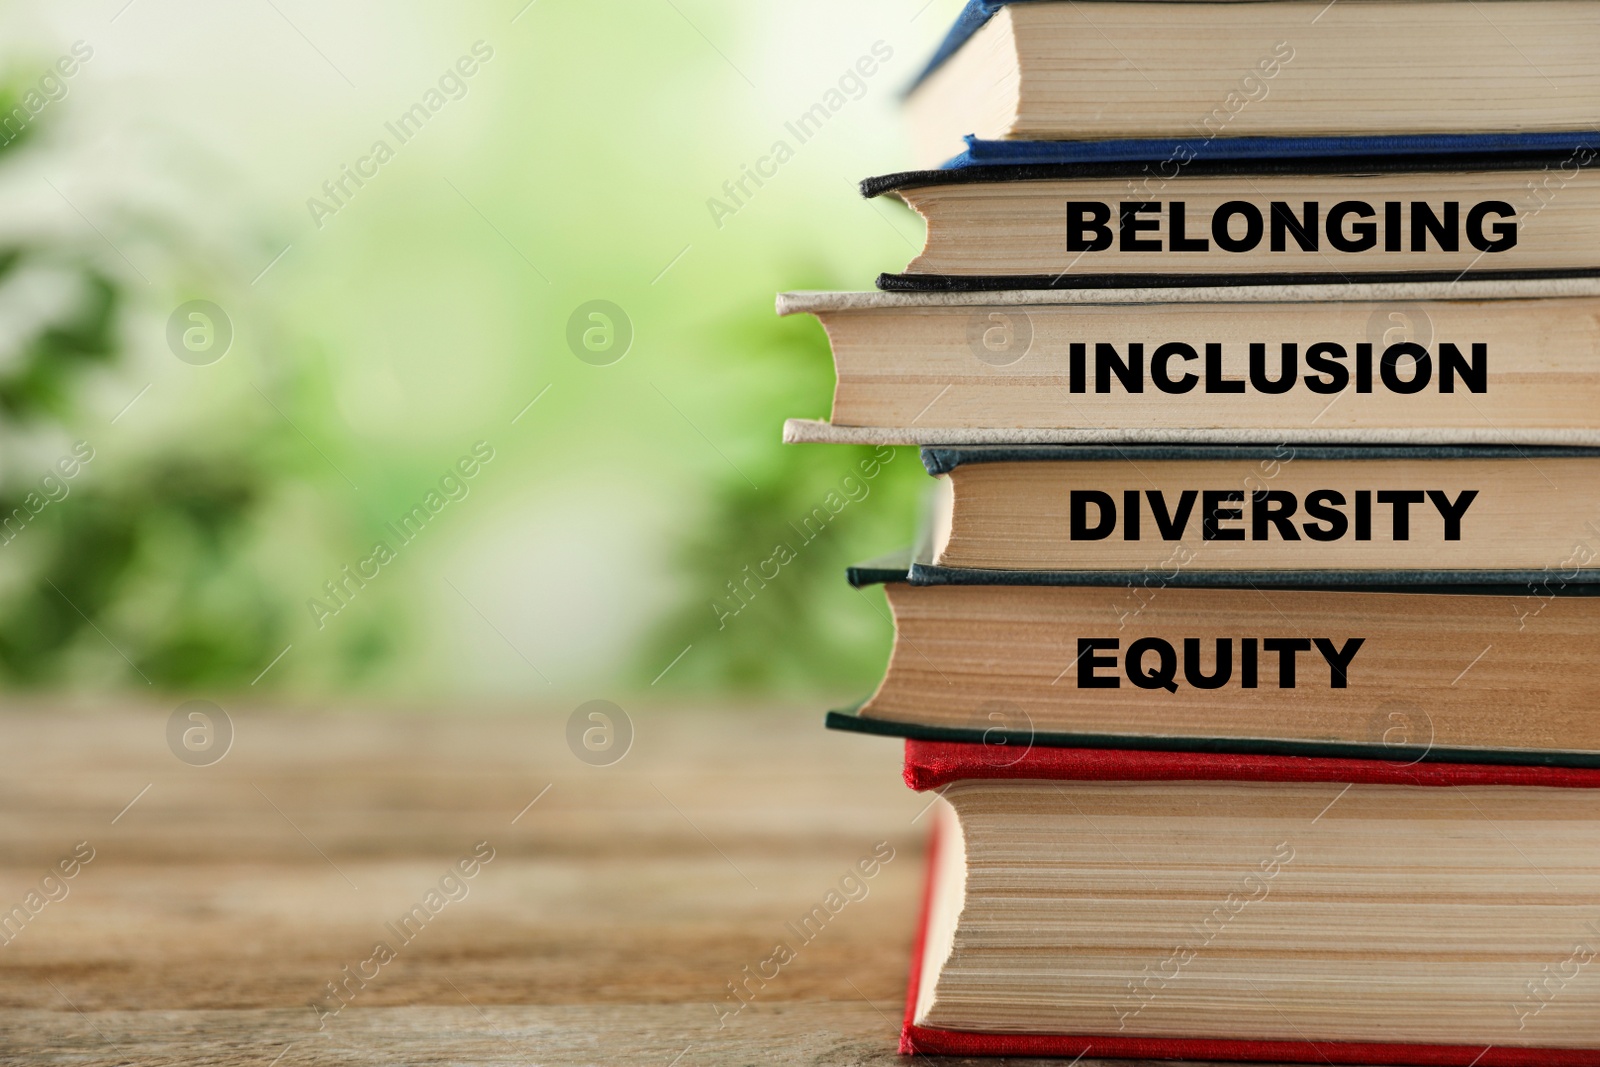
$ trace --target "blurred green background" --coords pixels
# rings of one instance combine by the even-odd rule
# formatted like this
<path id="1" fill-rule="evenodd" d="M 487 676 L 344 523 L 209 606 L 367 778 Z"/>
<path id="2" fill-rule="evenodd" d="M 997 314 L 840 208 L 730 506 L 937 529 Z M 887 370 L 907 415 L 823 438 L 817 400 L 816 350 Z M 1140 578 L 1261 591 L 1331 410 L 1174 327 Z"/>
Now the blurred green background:
<path id="1" fill-rule="evenodd" d="M 899 205 L 860 200 L 856 179 L 906 166 L 895 100 L 960 2 L 739 4 L 712 0 L 431 4 L 113 1 L 0 7 L 0 374 L 0 677 L 12 694 L 203 694 L 417 702 L 658 694 L 839 699 L 865 694 L 882 670 L 891 631 L 881 597 L 848 590 L 843 565 L 909 541 L 924 480 L 913 451 L 781 446 L 783 418 L 827 415 L 833 372 L 820 326 L 773 316 L 773 294 L 795 288 L 868 288 L 877 271 L 901 267 L 920 243 L 920 224 Z M 602 299 L 622 314 L 577 321 L 581 360 L 568 339 L 575 310 Z M 824 116 L 799 136 L 792 124 L 820 103 Z"/>

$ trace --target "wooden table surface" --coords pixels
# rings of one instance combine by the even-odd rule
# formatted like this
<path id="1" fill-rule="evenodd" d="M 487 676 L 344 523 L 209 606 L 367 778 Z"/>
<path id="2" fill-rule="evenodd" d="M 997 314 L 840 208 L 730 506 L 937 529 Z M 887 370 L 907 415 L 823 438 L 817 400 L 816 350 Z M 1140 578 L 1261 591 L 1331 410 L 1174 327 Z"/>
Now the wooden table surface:
<path id="1" fill-rule="evenodd" d="M 823 731 L 817 708 L 719 712 L 630 706 L 636 736 L 626 756 L 608 768 L 584 765 L 567 746 L 565 708 L 550 712 L 232 711 L 235 739 L 225 758 L 208 767 L 186 766 L 167 747 L 168 708 L 113 713 L 39 708 L 5 711 L 0 759 L 0 914 L 19 904 L 27 917 L 0 947 L 0 1063 L 61 1065 L 600 1064 L 694 1067 L 728 1064 L 899 1064 L 895 1043 L 920 881 L 928 802 L 900 784 L 898 743 Z M 736 1015 L 726 990 L 793 936 L 785 925 L 811 910 L 882 840 L 895 857 Z M 484 841 L 494 856 L 469 879 L 447 880 L 452 865 Z M 83 841 L 94 855 L 70 880 L 43 881 Z M 417 904 L 435 911 L 402 942 L 390 927 Z M 376 977 L 348 984 L 347 1006 L 326 993 L 350 969 Z M 393 959 L 371 963 L 378 940 L 392 947 Z"/>

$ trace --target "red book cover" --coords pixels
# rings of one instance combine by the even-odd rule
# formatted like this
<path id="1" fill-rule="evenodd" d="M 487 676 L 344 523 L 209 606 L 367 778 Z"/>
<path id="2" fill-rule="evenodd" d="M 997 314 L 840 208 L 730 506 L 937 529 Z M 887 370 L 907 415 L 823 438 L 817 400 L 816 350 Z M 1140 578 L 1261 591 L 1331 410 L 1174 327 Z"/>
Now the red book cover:
<path id="1" fill-rule="evenodd" d="M 1106 749 L 1090 749 L 913 740 L 905 742 L 904 777 L 914 790 L 936 789 L 958 779 L 1025 779 L 1145 781 L 1214 780 L 1290 782 L 1318 782 L 1431 786 L 1501 785 L 1600 788 L 1600 768 L 1425 762 L 1404 763 L 1384 760 Z"/>
<path id="2" fill-rule="evenodd" d="M 937 789 L 955 780 L 985 778 L 1148 781 L 1210 780 L 1400 784 L 1432 787 L 1505 784 L 1584 788 L 1600 788 L 1600 769 L 1429 763 L 1405 764 L 1367 760 L 1029 747 L 907 740 L 903 776 L 917 790 Z M 1600 1067 L 1600 1049 L 1438 1045 L 1370 1042 L 1146 1038 L 1087 1034 L 1007 1034 L 942 1030 L 916 1026 L 914 1018 L 934 888 L 933 874 L 940 844 L 937 823 L 928 854 L 924 896 L 912 955 L 899 1052 L 906 1055 L 986 1056 L 1189 1060 L 1289 1064 L 1374 1065 L 1429 1067 Z"/>

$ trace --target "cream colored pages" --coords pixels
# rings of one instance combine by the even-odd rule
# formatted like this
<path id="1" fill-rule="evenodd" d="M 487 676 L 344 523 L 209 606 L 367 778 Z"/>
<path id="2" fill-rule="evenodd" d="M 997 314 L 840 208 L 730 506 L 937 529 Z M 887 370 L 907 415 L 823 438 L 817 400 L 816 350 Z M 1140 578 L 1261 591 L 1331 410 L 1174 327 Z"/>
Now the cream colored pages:
<path id="1" fill-rule="evenodd" d="M 952 784 L 944 794 L 959 814 L 965 855 L 965 906 L 919 1025 L 952 1030 L 1135 1037 L 1389 1042 L 1504 1047 L 1600 1047 L 1600 985 L 1587 980 L 1600 940 L 1593 904 L 1600 896 L 1600 791 L 1582 789 L 1202 782 L 1128 783 L 966 781 Z"/>
<path id="2" fill-rule="evenodd" d="M 1589 0 L 1402 0 L 1346 0 L 1342 3 L 1028 3 L 1007 5 L 910 96 L 906 112 L 918 161 L 932 167 L 960 152 L 964 133 L 988 139 L 1089 140 L 1143 137 L 1210 138 L 1595 129 L 1600 121 L 1600 14 Z"/>

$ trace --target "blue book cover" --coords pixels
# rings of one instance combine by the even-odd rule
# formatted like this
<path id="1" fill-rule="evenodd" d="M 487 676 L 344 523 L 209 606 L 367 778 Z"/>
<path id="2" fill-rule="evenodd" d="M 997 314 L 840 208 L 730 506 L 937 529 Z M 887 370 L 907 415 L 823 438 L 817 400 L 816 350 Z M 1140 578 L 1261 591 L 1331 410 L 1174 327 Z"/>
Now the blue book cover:
<path id="1" fill-rule="evenodd" d="M 1434 174 L 1445 184 L 1462 173 L 1502 174 L 1503 188 L 1512 193 L 1548 174 L 1570 178 L 1600 157 L 1600 132 L 1524 134 L 1446 135 L 1419 137 L 1264 138 L 1074 142 L 970 142 L 969 155 L 936 169 L 885 174 L 862 180 L 859 190 L 869 198 L 895 193 L 912 203 L 919 188 L 1046 181 L 1157 181 L 1178 191 L 1190 179 L 1237 177 L 1243 190 L 1258 182 L 1309 176 L 1337 176 L 1350 183 L 1351 197 L 1385 173 Z M 1328 264 L 1328 268 L 1282 265 L 1274 270 L 1190 270 L 1167 272 L 1070 269 L 1077 261 L 1045 271 L 978 274 L 912 271 L 878 276 L 877 287 L 887 291 L 973 291 L 1025 289 L 1277 284 L 1287 281 L 1322 284 L 1458 280 L 1469 268 L 1478 277 L 1535 279 L 1600 275 L 1600 267 L 1591 258 L 1580 263 L 1544 264 L 1524 255 L 1521 267 L 1450 266 L 1431 269 L 1404 261 L 1385 267 Z M 1029 224 L 1045 225 L 1047 220 L 1036 212 Z"/>
<path id="2" fill-rule="evenodd" d="M 1241 162 L 1262 160 L 1504 156 L 1522 158 L 1600 150 L 1600 131 L 1552 131 L 1517 133 L 1426 134 L 1355 136 L 1146 138 L 1088 141 L 983 140 L 967 134 L 966 150 L 944 163 L 944 169 L 996 166 L 1107 164 L 1187 165 L 1194 161 Z"/>
<path id="3" fill-rule="evenodd" d="M 931 59 L 905 91 L 908 95 L 961 47 L 965 42 L 994 16 L 1004 4 L 1013 0 L 969 0 Z"/>
<path id="4" fill-rule="evenodd" d="M 1467 157 L 1499 154 L 1525 157 L 1600 146 L 1600 131 L 1580 129 L 1575 131 L 1415 133 L 1388 135 L 1292 136 L 1228 136 L 1201 132 L 1198 136 L 1085 140 L 986 140 L 967 133 L 965 150 L 943 163 L 945 169 L 997 166 L 1156 164 L 1175 161 L 1184 166 L 1193 161 L 1231 162 L 1325 158 L 1366 158 Z M 908 96 L 957 52 L 1008 3 L 1031 3 L 1043 0 L 969 0 L 929 61 L 905 91 Z"/>

